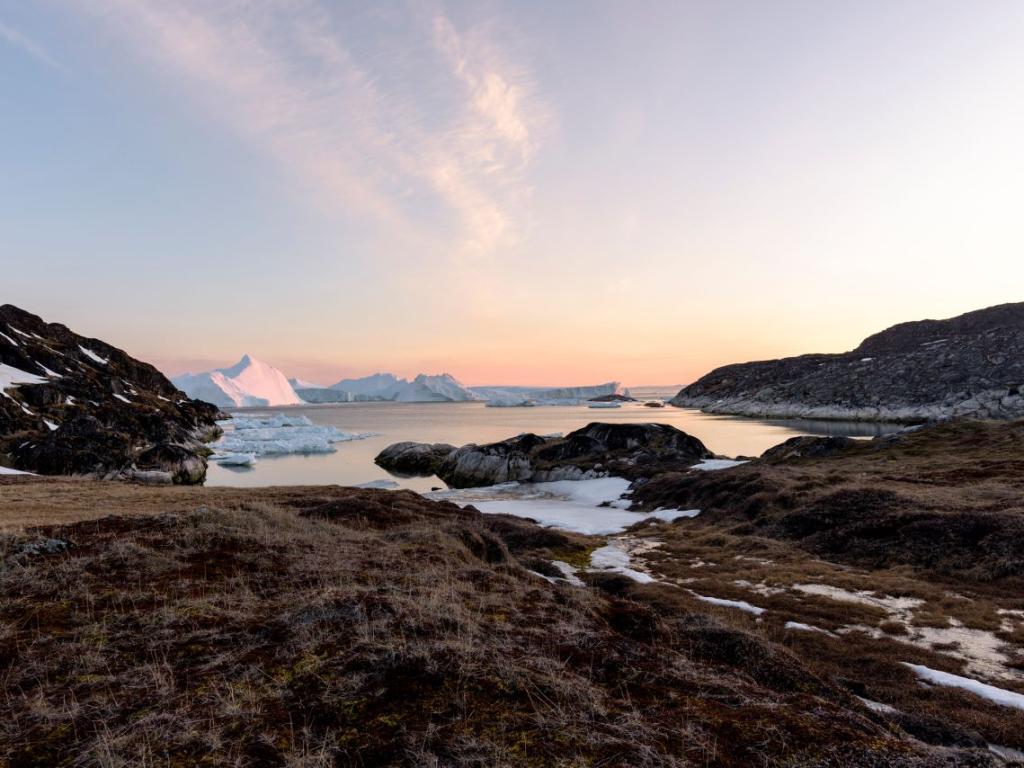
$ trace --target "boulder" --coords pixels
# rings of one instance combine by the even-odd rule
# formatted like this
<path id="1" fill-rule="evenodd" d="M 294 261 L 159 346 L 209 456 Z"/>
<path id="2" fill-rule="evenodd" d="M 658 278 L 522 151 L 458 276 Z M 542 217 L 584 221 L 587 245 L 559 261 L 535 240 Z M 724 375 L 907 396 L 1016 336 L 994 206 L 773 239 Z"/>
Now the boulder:
<path id="1" fill-rule="evenodd" d="M 375 463 L 391 473 L 400 476 L 428 476 L 436 474 L 441 464 L 448 455 L 456 450 L 455 446 L 443 443 L 421 443 L 408 441 L 393 444 L 386 447 L 374 458 Z"/>
<path id="2" fill-rule="evenodd" d="M 543 437 L 529 433 L 492 444 L 463 446 L 449 454 L 438 468 L 437 473 L 449 486 L 460 488 L 492 485 L 510 481 L 543 482 L 558 480 L 576 480 L 615 474 L 635 480 L 668 469 L 680 469 L 714 456 L 699 440 L 669 425 L 659 424 L 614 424 L 594 422 L 561 438 Z"/>
<path id="3" fill-rule="evenodd" d="M 829 456 L 842 452 L 857 444 L 856 440 L 848 437 L 840 436 L 819 437 L 813 436 L 798 436 L 787 440 L 780 444 L 768 449 L 761 455 L 760 459 L 768 463 L 778 463 L 801 458 L 817 458 Z"/>

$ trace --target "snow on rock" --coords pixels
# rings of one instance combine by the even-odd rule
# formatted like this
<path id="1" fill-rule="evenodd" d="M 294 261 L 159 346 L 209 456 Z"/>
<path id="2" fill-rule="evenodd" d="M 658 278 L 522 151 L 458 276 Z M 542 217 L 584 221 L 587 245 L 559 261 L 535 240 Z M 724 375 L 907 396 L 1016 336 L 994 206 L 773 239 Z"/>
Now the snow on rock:
<path id="1" fill-rule="evenodd" d="M 0 391 L 2 391 L 21 384 L 41 384 L 46 383 L 46 379 L 35 374 L 29 373 L 9 365 L 0 363 Z"/>
<path id="2" fill-rule="evenodd" d="M 107 359 L 102 357 L 91 350 L 81 345 L 78 345 L 79 350 L 89 358 L 95 362 L 104 365 L 108 363 Z"/>
<path id="3" fill-rule="evenodd" d="M 113 393 L 113 397 L 125 403 L 131 403 L 131 400 L 122 395 L 117 393 Z"/>
<path id="4" fill-rule="evenodd" d="M 22 471 L 2 466 L 0 466 L 0 475 L 30 475 L 34 473 L 31 473 Z"/>
<path id="5" fill-rule="evenodd" d="M 196 374 L 189 373 L 172 379 L 172 383 L 190 397 L 208 402 L 222 408 L 294 405 L 303 403 L 281 371 L 245 354 L 235 366 Z"/>
<path id="6" fill-rule="evenodd" d="M 282 414 L 271 414 L 264 417 L 238 417 L 218 424 L 225 428 L 225 434 L 214 444 L 214 448 L 223 453 L 266 455 L 276 455 L 302 453 L 329 453 L 335 451 L 333 443 L 369 438 L 372 433 L 348 433 L 329 426 L 317 426 L 304 416 L 289 416 Z"/>
<path id="7" fill-rule="evenodd" d="M 59 428 L 58 424 L 46 419 L 42 419 L 50 431 L 55 431 Z"/>
<path id="8" fill-rule="evenodd" d="M 698 600 L 722 607 L 734 608 L 758 616 L 764 613 L 766 609 L 751 604 L 745 601 L 732 600 L 701 595 L 696 593 L 692 593 Z"/>
<path id="9" fill-rule="evenodd" d="M 0 336 L 13 346 L 21 346 L 16 340 L 0 331 Z"/>
<path id="10" fill-rule="evenodd" d="M 932 669 L 926 666 L 904 662 L 902 663 L 915 672 L 920 679 L 934 685 L 957 688 L 968 691 L 980 697 L 999 705 L 1024 710 L 1024 694 L 1018 693 L 993 686 L 965 677 Z"/>

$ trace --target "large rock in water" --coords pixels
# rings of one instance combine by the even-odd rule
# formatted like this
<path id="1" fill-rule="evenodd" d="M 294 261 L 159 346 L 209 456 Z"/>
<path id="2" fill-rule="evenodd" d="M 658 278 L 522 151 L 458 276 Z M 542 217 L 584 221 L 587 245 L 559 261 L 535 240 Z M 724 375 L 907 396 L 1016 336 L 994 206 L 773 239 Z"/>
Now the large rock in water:
<path id="1" fill-rule="evenodd" d="M 714 456 L 699 440 L 669 425 L 659 424 L 612 424 L 595 422 L 562 438 L 543 437 L 529 433 L 495 443 L 483 445 L 469 444 L 450 453 L 437 470 L 437 475 L 450 486 L 458 488 L 492 485 L 510 481 L 537 482 L 560 480 L 576 480 L 606 475 L 622 476 L 633 479 L 669 469 L 680 469 Z"/>
<path id="2" fill-rule="evenodd" d="M 79 474 L 191 484 L 204 481 L 206 470 L 206 442 L 221 433 L 215 422 L 220 411 L 211 404 L 188 398 L 151 366 L 102 341 L 76 335 L 62 324 L 46 324 L 42 319 L 9 304 L 0 306 L 0 464 L 42 474 Z"/>
<path id="3" fill-rule="evenodd" d="M 856 350 L 840 354 L 811 354 L 798 357 L 725 366 L 715 370 L 680 391 L 671 401 L 672 405 L 700 408 L 708 412 L 754 416 L 920 422 L 960 416 L 1005 419 L 1024 417 L 1024 303 L 1012 303 L 973 312 L 946 320 L 927 320 L 900 324 L 867 338 Z"/>
<path id="4" fill-rule="evenodd" d="M 443 461 L 452 451 L 456 450 L 455 446 L 442 443 L 433 444 L 412 442 L 400 442 L 388 446 L 375 457 L 375 463 L 388 471 L 400 476 L 427 476 L 435 474 Z"/>

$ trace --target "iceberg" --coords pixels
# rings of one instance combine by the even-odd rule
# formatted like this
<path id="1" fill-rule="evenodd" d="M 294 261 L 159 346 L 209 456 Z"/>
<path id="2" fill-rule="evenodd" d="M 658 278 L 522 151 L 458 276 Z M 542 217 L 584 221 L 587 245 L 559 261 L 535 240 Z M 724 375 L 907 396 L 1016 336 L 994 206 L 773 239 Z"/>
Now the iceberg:
<path id="1" fill-rule="evenodd" d="M 619 382 L 608 382 L 603 384 L 585 386 L 563 387 L 499 386 L 472 387 L 472 391 L 487 401 L 488 407 L 506 407 L 540 405 L 576 405 L 597 397 L 624 393 Z"/>
<path id="2" fill-rule="evenodd" d="M 194 374 L 188 373 L 171 379 L 172 383 L 191 398 L 202 400 L 223 408 L 295 405 L 303 403 L 281 371 L 246 354 L 235 366 Z"/>
<path id="3" fill-rule="evenodd" d="M 223 454 L 252 454 L 256 456 L 293 454 L 330 453 L 335 451 L 334 443 L 369 438 L 374 433 L 350 433 L 328 426 L 315 425 L 306 416 L 290 416 L 283 414 L 271 414 L 265 417 L 238 417 L 219 424 L 229 429 L 212 447 Z"/>
<path id="4" fill-rule="evenodd" d="M 389 373 L 378 373 L 363 378 L 342 380 L 327 388 L 303 387 L 298 389 L 298 394 L 304 401 L 312 403 L 381 401 L 410 402 L 455 402 L 476 401 L 484 398 L 463 385 L 451 375 L 446 373 L 435 375 L 420 374 L 411 381 L 399 378 Z"/>

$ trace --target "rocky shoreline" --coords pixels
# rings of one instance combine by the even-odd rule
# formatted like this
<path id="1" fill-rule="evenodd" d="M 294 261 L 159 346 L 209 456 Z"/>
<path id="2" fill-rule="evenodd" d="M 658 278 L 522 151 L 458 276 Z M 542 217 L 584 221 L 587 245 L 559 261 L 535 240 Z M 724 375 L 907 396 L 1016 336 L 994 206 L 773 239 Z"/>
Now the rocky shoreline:
<path id="1" fill-rule="evenodd" d="M 903 323 L 869 337 L 853 351 L 839 354 L 810 354 L 797 357 L 722 366 L 681 390 L 669 403 L 680 407 L 697 408 L 707 412 L 752 417 L 919 423 L 952 418 L 1011 419 L 1024 417 L 1024 302 L 988 308 L 946 320 Z"/>

